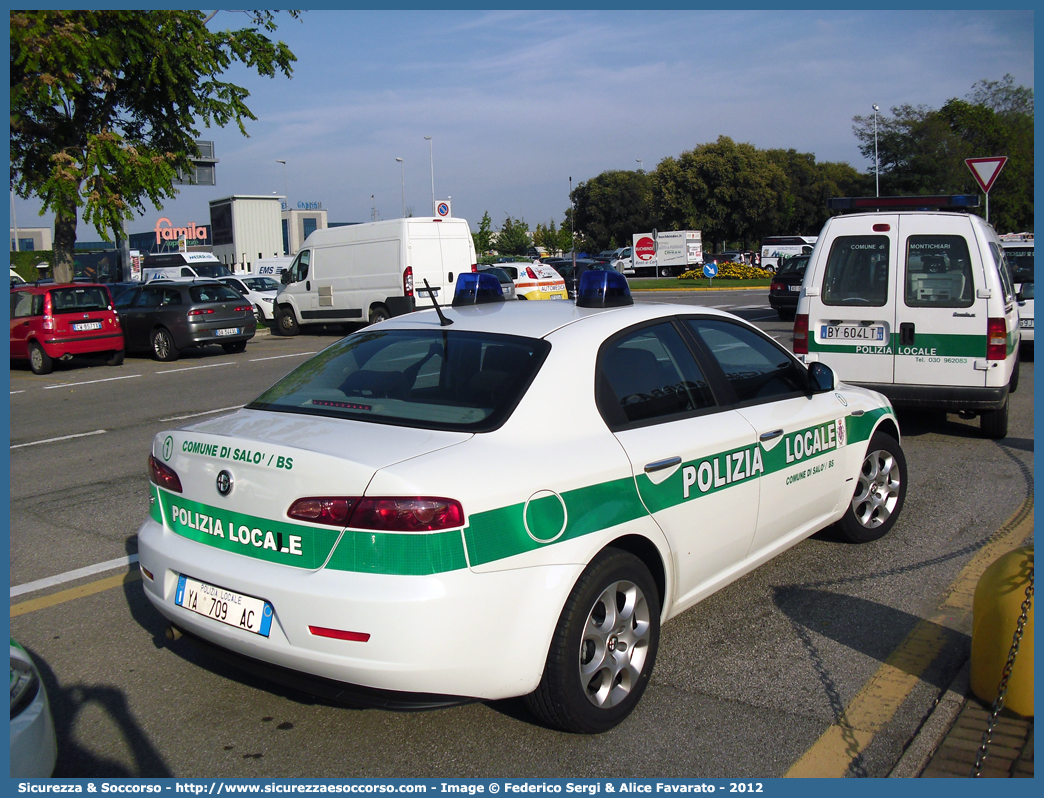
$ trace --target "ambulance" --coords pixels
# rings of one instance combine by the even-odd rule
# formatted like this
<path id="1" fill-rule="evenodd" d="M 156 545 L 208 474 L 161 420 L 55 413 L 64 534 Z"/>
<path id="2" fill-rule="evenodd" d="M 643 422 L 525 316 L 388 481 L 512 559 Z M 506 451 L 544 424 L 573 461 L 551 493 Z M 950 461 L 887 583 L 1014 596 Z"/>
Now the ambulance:
<path id="1" fill-rule="evenodd" d="M 819 361 L 829 365 L 841 380 L 883 393 L 895 405 L 937 409 L 979 417 L 983 435 L 999 439 L 1007 436 L 1009 397 L 1017 388 L 1019 372 L 1019 316 L 1015 288 L 1004 257 L 1000 239 L 990 225 L 969 210 L 978 205 L 978 196 L 951 196 L 881 197 L 831 199 L 827 206 L 843 213 L 827 220 L 811 255 L 799 296 L 794 331 L 794 351 L 807 363 Z"/>

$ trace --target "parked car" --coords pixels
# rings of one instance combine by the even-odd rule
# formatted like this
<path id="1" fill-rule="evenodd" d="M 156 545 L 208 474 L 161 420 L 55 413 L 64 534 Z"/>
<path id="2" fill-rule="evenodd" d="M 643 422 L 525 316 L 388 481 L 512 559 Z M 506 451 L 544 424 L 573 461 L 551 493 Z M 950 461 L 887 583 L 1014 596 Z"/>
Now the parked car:
<path id="1" fill-rule="evenodd" d="M 883 537 L 899 519 L 907 487 L 906 464 L 892 407 L 881 394 L 835 382 L 831 369 L 818 362 L 807 367 L 749 322 L 709 307 L 631 302 L 626 282 L 618 273 L 586 272 L 576 302 L 497 303 L 499 292 L 481 292 L 482 273 L 456 285 L 492 303 L 443 306 L 393 318 L 334 343 L 235 413 L 156 434 L 149 453 L 150 510 L 137 535 L 144 594 L 172 626 L 223 650 L 239 662 L 278 665 L 269 676 L 334 681 L 344 697 L 360 694 L 398 706 L 523 697 L 541 722 L 574 733 L 600 733 L 620 724 L 636 707 L 653 671 L 664 622 L 832 523 L 843 539 L 859 544 Z"/>
<path id="2" fill-rule="evenodd" d="M 512 264 L 497 264 L 497 266 L 507 273 L 515 283 L 516 291 L 516 298 L 526 300 L 557 299 L 567 299 L 568 295 L 565 284 L 557 271 L 550 266 L 537 262 L 528 263 L 523 262 Z"/>
<path id="3" fill-rule="evenodd" d="M 1034 353 L 1034 290 L 1035 281 L 1027 280 L 1021 284 L 1021 289 L 1017 294 L 1020 333 L 1021 337 L 1020 347 L 1023 355 L 1027 360 L 1032 360 Z"/>
<path id="4" fill-rule="evenodd" d="M 809 255 L 793 257 L 780 261 L 779 265 L 770 285 L 769 302 L 772 308 L 776 310 L 781 320 L 794 320 L 804 274 L 809 260 Z"/>
<path id="5" fill-rule="evenodd" d="M 516 299 L 516 289 L 515 284 L 512 278 L 505 269 L 493 266 L 481 266 L 477 271 L 489 273 L 495 276 L 500 284 L 505 299 Z"/>
<path id="6" fill-rule="evenodd" d="M 274 318 L 274 301 L 280 287 L 280 283 L 271 277 L 259 276 L 235 276 L 218 278 L 220 282 L 233 288 L 253 304 L 258 322 L 266 324 L 272 322 Z"/>
<path id="7" fill-rule="evenodd" d="M 80 283 L 66 284 L 43 283 L 19 284 L 11 289 L 11 332 L 10 351 L 12 360 L 28 360 L 33 373 L 42 375 L 52 372 L 54 360 L 69 360 L 78 355 L 107 353 L 107 365 L 117 366 L 123 363 L 125 345 L 123 329 L 107 287 L 101 284 Z"/>
<path id="8" fill-rule="evenodd" d="M 248 340 L 254 336 L 256 328 L 253 305 L 232 288 L 216 281 L 193 281 L 189 282 L 153 282 L 122 294 L 115 304 L 124 328 L 127 349 L 131 351 L 150 351 L 159 361 L 175 361 L 182 350 L 188 347 L 218 344 L 229 354 L 244 351 Z"/>
<path id="9" fill-rule="evenodd" d="M 47 694 L 35 664 L 26 650 L 12 638 L 10 644 L 10 777 L 15 778 L 47 778 L 51 776 L 57 760 L 56 737 Z"/>

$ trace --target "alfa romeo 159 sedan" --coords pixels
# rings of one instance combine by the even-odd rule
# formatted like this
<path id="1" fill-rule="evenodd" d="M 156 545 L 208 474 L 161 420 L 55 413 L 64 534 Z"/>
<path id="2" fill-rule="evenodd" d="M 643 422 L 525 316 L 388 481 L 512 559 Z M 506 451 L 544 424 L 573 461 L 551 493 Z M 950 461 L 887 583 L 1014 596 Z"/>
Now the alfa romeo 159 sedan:
<path id="1" fill-rule="evenodd" d="M 837 383 L 822 363 L 806 367 L 757 328 L 727 313 L 686 306 L 632 304 L 622 275 L 596 271 L 585 274 L 576 302 L 501 302 L 497 279 L 480 273 L 459 275 L 455 305 L 404 315 L 363 329 L 318 353 L 238 412 L 156 435 L 149 460 L 152 508 L 138 535 L 144 592 L 173 628 L 238 659 L 316 681 L 421 704 L 522 696 L 541 721 L 571 732 L 600 733 L 620 723 L 637 705 L 653 671 L 662 623 L 829 524 L 853 543 L 871 541 L 887 533 L 903 508 L 907 469 L 892 408 L 878 393 Z"/>

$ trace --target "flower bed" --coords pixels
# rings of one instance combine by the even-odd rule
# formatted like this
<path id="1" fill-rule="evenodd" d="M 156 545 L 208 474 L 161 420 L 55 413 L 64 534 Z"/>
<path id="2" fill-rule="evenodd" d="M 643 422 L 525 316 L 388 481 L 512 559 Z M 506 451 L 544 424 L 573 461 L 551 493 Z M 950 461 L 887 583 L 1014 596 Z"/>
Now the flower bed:
<path id="1" fill-rule="evenodd" d="M 718 263 L 718 272 L 715 279 L 764 279 L 773 277 L 773 272 L 756 267 L 734 262 Z M 702 266 L 700 268 L 687 271 L 678 276 L 679 280 L 703 278 Z"/>

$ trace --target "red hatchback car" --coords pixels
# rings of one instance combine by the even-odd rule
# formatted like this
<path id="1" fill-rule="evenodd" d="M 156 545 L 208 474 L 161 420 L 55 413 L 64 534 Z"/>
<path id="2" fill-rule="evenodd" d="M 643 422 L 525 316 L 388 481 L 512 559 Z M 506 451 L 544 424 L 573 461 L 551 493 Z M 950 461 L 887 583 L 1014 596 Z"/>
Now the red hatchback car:
<path id="1" fill-rule="evenodd" d="M 107 365 L 121 365 L 124 358 L 124 336 L 109 290 L 104 284 L 70 284 L 25 284 L 11 289 L 11 360 L 28 360 L 34 374 L 47 374 L 52 371 L 54 360 L 68 360 L 77 354 L 108 353 Z"/>

